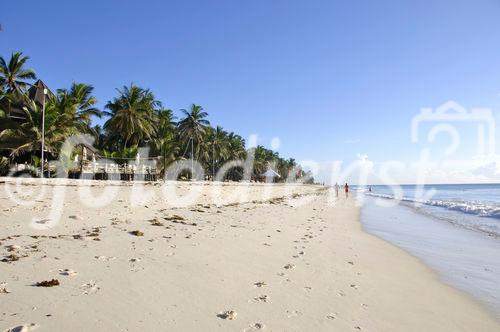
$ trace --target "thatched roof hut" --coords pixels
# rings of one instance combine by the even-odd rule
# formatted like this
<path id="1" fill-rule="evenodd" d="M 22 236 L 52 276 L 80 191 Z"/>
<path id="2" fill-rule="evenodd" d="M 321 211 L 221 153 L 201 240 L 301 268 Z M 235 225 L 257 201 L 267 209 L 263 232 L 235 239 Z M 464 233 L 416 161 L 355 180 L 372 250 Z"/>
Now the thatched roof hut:
<path id="1" fill-rule="evenodd" d="M 39 106 L 43 106 L 44 98 L 44 90 L 48 91 L 47 92 L 45 99 L 46 102 L 55 98 L 55 96 L 42 80 L 37 80 L 28 90 L 27 94 L 30 100 L 35 101 Z M 22 121 L 26 118 L 23 109 L 26 105 L 25 99 L 20 96 L 17 101 L 13 101 L 13 102 L 10 106 L 9 112 L 9 116 L 13 119 Z"/>

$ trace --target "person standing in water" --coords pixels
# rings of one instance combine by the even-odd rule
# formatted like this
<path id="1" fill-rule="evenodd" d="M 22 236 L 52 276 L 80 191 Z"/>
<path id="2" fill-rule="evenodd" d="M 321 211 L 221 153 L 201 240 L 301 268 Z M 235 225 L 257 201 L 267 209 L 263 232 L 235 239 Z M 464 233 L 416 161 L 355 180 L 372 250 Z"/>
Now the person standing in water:
<path id="1" fill-rule="evenodd" d="M 346 182 L 344 186 L 344 187 L 346 198 L 346 199 L 348 198 L 349 188 L 348 184 Z"/>
<path id="2" fill-rule="evenodd" d="M 335 183 L 335 187 L 334 185 L 335 188 L 336 196 L 338 199 L 339 193 L 339 187 L 338 183 Z"/>

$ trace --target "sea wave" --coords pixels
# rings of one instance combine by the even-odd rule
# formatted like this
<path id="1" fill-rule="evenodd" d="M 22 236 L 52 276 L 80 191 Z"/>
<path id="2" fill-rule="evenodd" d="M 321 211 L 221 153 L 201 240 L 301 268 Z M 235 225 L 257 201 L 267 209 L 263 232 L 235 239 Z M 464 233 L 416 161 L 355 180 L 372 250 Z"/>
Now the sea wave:
<path id="1" fill-rule="evenodd" d="M 475 215 L 481 217 L 487 217 L 500 219 L 500 205 L 497 203 L 487 203 L 478 201 L 440 200 L 437 199 L 433 200 L 427 200 L 405 197 L 399 199 L 392 195 L 375 193 L 365 192 L 366 195 L 374 197 L 378 197 L 388 199 L 397 199 L 401 201 L 406 202 L 431 206 L 440 207 L 450 210 Z"/>

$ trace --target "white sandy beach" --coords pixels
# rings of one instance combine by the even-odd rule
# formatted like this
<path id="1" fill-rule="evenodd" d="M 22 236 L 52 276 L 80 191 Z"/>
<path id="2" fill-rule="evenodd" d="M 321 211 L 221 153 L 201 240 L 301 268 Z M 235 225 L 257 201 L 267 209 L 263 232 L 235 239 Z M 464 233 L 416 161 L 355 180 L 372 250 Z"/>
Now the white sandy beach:
<path id="1" fill-rule="evenodd" d="M 146 185 L 143 202 L 131 201 L 132 186 L 116 183 L 117 193 L 111 203 L 99 208 L 86 207 L 81 201 L 76 182 L 66 181 L 74 186 L 22 185 L 9 191 L 14 195 L 28 199 L 27 190 L 46 190 L 46 194 L 36 199 L 33 205 L 17 205 L 9 196 L 5 183 L 0 184 L 0 260 L 0 310 L 0 331 L 25 325 L 27 330 L 48 331 L 200 331 L 249 331 L 262 329 L 268 331 L 499 331 L 500 325 L 480 305 L 464 294 L 440 282 L 436 275 L 415 258 L 401 250 L 363 231 L 359 222 L 359 209 L 353 200 L 339 199 L 333 206 L 324 187 L 299 185 L 291 186 L 250 184 L 243 203 L 234 193 L 242 184 L 226 184 L 221 187 L 220 207 L 213 203 L 214 185 L 201 183 L 171 183 L 167 189 L 184 193 L 195 187 L 201 192 L 193 206 L 177 207 L 165 201 L 162 186 Z M 33 216 L 43 223 L 51 207 L 52 192 L 58 188 L 65 190 L 61 221 L 48 230 L 36 229 L 31 226 Z M 95 194 L 112 187 L 88 181 L 85 187 Z M 35 287 L 36 282 L 57 279 L 60 285 L 52 287 Z M 132 231 L 140 231 L 144 236 L 132 235 Z"/>

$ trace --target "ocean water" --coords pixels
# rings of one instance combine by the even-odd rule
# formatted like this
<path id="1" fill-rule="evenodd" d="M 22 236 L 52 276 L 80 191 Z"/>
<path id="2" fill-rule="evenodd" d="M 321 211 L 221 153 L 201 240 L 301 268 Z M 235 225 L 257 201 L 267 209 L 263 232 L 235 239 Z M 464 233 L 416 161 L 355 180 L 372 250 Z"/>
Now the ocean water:
<path id="1" fill-rule="evenodd" d="M 489 235 L 500 237 L 500 184 L 468 184 L 462 185 L 455 184 L 453 185 L 427 185 L 423 186 L 407 185 L 400 186 L 400 191 L 388 186 L 372 186 L 370 193 L 364 188 L 365 194 L 374 197 L 389 199 L 398 199 L 402 204 L 415 209 L 420 212 L 469 229 L 483 232 Z"/>
<path id="2" fill-rule="evenodd" d="M 488 184 L 476 185 L 429 185 L 422 188 L 408 185 L 402 187 L 398 194 L 392 188 L 384 186 L 371 186 L 371 193 L 365 188 L 357 188 L 363 205 L 361 212 L 361 221 L 365 230 L 405 250 L 420 259 L 432 269 L 438 273 L 444 282 L 468 293 L 482 303 L 500 320 L 500 185 Z M 422 195 L 422 191 L 428 195 Z"/>

